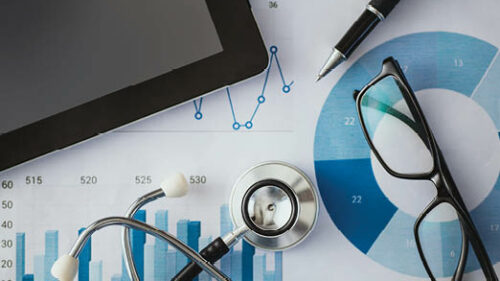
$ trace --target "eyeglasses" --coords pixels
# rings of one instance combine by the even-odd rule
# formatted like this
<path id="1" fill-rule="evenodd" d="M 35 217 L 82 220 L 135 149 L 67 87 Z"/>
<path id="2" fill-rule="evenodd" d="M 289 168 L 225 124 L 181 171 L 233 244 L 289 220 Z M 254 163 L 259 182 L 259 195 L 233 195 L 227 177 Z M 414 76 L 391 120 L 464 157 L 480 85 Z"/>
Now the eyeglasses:
<path id="1" fill-rule="evenodd" d="M 384 60 L 381 72 L 360 91 L 355 93 L 357 109 L 365 137 L 372 151 L 384 169 L 392 176 L 404 179 L 430 180 L 437 189 L 437 194 L 417 218 L 413 229 L 417 248 L 425 269 L 430 279 L 452 275 L 451 280 L 462 280 L 467 260 L 469 241 L 478 259 L 486 280 L 498 280 L 482 241 L 447 166 L 442 153 L 437 144 L 414 94 L 397 61 L 391 57 Z M 446 215 L 446 222 L 436 221 L 437 217 L 440 221 Z"/>

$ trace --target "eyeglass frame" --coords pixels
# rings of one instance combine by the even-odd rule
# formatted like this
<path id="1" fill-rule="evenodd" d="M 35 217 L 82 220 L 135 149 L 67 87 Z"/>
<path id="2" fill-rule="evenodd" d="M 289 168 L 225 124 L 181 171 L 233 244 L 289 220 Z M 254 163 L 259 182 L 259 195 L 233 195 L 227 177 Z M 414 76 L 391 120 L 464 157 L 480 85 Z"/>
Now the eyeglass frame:
<path id="1" fill-rule="evenodd" d="M 409 84 L 398 62 L 392 57 L 388 57 L 383 62 L 381 72 L 366 85 L 359 92 L 355 91 L 356 106 L 363 133 L 369 145 L 371 150 L 385 170 L 391 175 L 397 178 L 419 180 L 425 179 L 432 181 L 437 190 L 437 195 L 424 209 L 415 222 L 413 230 L 417 247 L 421 260 L 428 275 L 434 281 L 435 278 L 429 266 L 421 245 L 418 232 L 420 225 L 423 220 L 434 208 L 443 203 L 448 203 L 454 208 L 458 215 L 462 234 L 462 245 L 460 259 L 454 274 L 451 280 L 461 280 L 464 272 L 467 259 L 469 239 L 480 263 L 483 273 L 488 281 L 497 281 L 498 279 L 490 259 L 477 230 L 445 162 L 444 158 L 430 129 L 414 93 Z M 405 100 L 412 114 L 415 119 L 415 123 L 419 122 L 423 129 L 426 139 L 421 139 L 427 144 L 433 159 L 433 166 L 432 170 L 426 173 L 421 173 L 407 174 L 396 172 L 387 165 L 374 145 L 366 127 L 361 108 L 361 102 L 363 97 L 370 88 L 382 80 L 387 77 L 392 77 L 396 82 L 400 90 L 402 96 Z M 420 135 L 422 132 L 416 132 Z"/>

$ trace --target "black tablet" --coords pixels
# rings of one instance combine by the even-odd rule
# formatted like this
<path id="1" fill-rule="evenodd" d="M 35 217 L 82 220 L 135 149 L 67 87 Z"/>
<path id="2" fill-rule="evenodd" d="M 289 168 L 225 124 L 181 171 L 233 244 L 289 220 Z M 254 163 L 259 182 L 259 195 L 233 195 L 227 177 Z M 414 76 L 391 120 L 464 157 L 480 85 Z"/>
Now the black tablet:
<path id="1" fill-rule="evenodd" d="M 126 0 L 42 0 L 3 1 L 0 6 L 0 170 L 3 170 L 28 160 L 82 141 L 91 137 L 181 103 L 262 72 L 268 64 L 268 56 L 247 0 L 152 0 L 148 1 Z"/>

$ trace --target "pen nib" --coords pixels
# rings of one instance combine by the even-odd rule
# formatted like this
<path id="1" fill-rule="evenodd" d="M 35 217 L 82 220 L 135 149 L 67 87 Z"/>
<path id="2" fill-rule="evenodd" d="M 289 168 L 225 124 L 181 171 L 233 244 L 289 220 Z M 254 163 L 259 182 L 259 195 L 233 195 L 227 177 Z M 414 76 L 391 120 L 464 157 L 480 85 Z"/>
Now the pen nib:
<path id="1" fill-rule="evenodd" d="M 329 72 L 335 68 L 340 64 L 346 59 L 345 55 L 336 49 L 334 49 L 332 53 L 330 55 L 322 68 L 319 73 L 317 81 L 326 76 Z"/>
<path id="2" fill-rule="evenodd" d="M 318 75 L 316 81 L 314 82 L 317 82 L 321 80 L 322 78 L 322 76 Z"/>

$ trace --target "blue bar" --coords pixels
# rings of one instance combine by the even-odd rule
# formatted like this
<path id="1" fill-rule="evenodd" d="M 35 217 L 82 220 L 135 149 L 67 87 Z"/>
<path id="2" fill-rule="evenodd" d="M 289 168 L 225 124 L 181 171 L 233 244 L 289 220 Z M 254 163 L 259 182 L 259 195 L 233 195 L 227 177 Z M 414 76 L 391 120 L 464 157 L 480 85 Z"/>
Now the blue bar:
<path id="1" fill-rule="evenodd" d="M 130 281 L 130 279 L 128 273 L 126 269 L 125 260 L 124 256 L 122 255 L 121 263 L 122 273 L 120 276 L 121 277 L 120 281 Z"/>
<path id="2" fill-rule="evenodd" d="M 265 271 L 264 276 L 264 281 L 273 281 L 275 277 L 274 271 Z"/>
<path id="3" fill-rule="evenodd" d="M 170 280 L 175 276 L 177 272 L 176 267 L 176 262 L 177 252 L 174 250 L 168 250 L 166 256 L 166 280 Z"/>
<path id="4" fill-rule="evenodd" d="M 230 276 L 233 281 L 242 281 L 242 251 L 237 250 L 239 251 L 234 251 L 230 253 L 231 257 L 231 274 Z"/>
<path id="5" fill-rule="evenodd" d="M 253 281 L 253 259 L 255 252 L 255 248 L 243 239 L 242 246 L 242 281 Z"/>
<path id="6" fill-rule="evenodd" d="M 275 271 L 274 280 L 275 281 L 282 281 L 283 269 L 283 264 L 282 257 L 283 253 L 281 252 L 275 252 L 274 254 L 275 264 L 275 268 L 274 273 Z"/>
<path id="7" fill-rule="evenodd" d="M 220 236 L 222 236 L 232 231 L 233 230 L 233 226 L 229 211 L 228 204 L 223 204 L 225 205 L 220 206 Z M 231 276 L 231 258 L 232 254 L 228 253 L 221 259 L 221 270 L 229 276 Z M 232 252 L 233 250 L 231 247 L 230 251 Z"/>
<path id="8" fill-rule="evenodd" d="M 57 260 L 58 256 L 58 231 L 54 230 L 50 230 L 45 232 L 45 262 L 44 266 L 45 274 L 45 281 L 57 281 L 57 279 L 56 279 L 51 275 L 50 270 L 55 261 Z"/>
<path id="9" fill-rule="evenodd" d="M 144 247 L 146 240 L 146 236 L 145 232 L 138 230 L 133 229 L 131 237 L 132 246 L 132 250 L 136 267 L 140 280 L 144 280 Z M 142 222 L 146 222 L 146 210 L 140 210 L 135 214 L 134 219 Z"/>
<path id="10" fill-rule="evenodd" d="M 226 204 L 225 204 L 220 207 L 220 234 L 223 235 L 232 231 L 233 230 L 233 226 L 229 211 L 228 205 Z"/>
<path id="11" fill-rule="evenodd" d="M 90 281 L 102 281 L 103 277 L 102 276 L 102 261 L 91 261 L 89 267 L 89 275 Z"/>
<path id="12" fill-rule="evenodd" d="M 161 239 L 155 237 L 154 254 L 154 281 L 163 281 L 167 280 L 167 269 L 166 265 L 167 265 L 166 259 L 168 247 L 167 243 Z M 155 213 L 155 226 L 160 229 L 164 231 L 168 231 L 168 210 L 160 210 Z"/>
<path id="13" fill-rule="evenodd" d="M 201 235 L 201 222 L 199 221 L 190 221 L 188 224 L 188 246 L 195 250 L 197 253 L 199 250 L 199 239 Z M 198 281 L 198 277 L 194 277 L 196 278 L 193 278 L 193 281 Z"/>
<path id="14" fill-rule="evenodd" d="M 179 220 L 177 223 L 177 238 L 181 241 L 187 244 L 188 242 L 188 230 L 189 220 L 183 219 L 184 220 Z M 177 272 L 181 270 L 187 263 L 188 259 L 184 255 L 184 254 L 180 252 L 176 252 L 176 270 Z"/>
<path id="15" fill-rule="evenodd" d="M 145 246 L 144 255 L 144 281 L 153 281 L 155 280 L 154 271 L 155 271 L 154 266 L 155 263 L 154 258 L 155 246 L 153 245 L 147 245 Z"/>
<path id="16" fill-rule="evenodd" d="M 189 246 L 196 251 L 199 251 L 199 239 L 201 235 L 201 222 L 199 221 L 190 221 L 188 224 L 188 246 Z"/>
<path id="17" fill-rule="evenodd" d="M 16 281 L 22 281 L 25 271 L 25 233 L 16 233 Z"/>
<path id="18" fill-rule="evenodd" d="M 79 256 L 78 273 L 78 281 L 89 281 L 89 265 L 91 258 L 91 238 L 89 238 L 85 246 L 82 250 Z M 79 236 L 85 229 L 85 228 L 81 228 L 78 232 Z"/>
<path id="19" fill-rule="evenodd" d="M 232 276 L 231 268 L 232 260 L 231 262 L 232 257 L 231 253 L 233 252 L 233 249 L 231 248 L 229 253 L 222 257 L 220 261 L 221 267 L 221 271 L 228 275 L 228 276 Z"/>
<path id="20" fill-rule="evenodd" d="M 34 258 L 34 280 L 37 281 L 45 281 L 44 276 L 45 278 L 45 256 L 43 255 L 36 255 Z"/>
<path id="21" fill-rule="evenodd" d="M 25 274 L 24 276 L 23 274 L 22 281 L 34 281 L 34 275 L 32 274 Z"/>
<path id="22" fill-rule="evenodd" d="M 254 264 L 253 271 L 254 281 L 264 281 L 264 275 L 266 268 L 266 256 L 264 255 L 258 255 L 254 256 Z"/>

